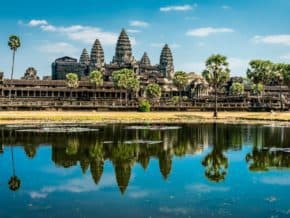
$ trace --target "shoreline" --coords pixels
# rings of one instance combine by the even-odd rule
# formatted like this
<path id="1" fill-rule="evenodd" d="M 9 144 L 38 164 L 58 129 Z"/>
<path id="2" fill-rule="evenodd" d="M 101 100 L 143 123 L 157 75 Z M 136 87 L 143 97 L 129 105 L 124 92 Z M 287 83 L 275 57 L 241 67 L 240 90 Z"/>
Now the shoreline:
<path id="1" fill-rule="evenodd" d="M 106 112 L 84 111 L 14 111 L 0 111 L 0 125 L 16 124 L 20 125 L 29 124 L 99 124 L 103 123 L 106 124 L 126 124 L 149 123 L 156 124 L 161 123 L 174 124 L 178 123 L 182 124 L 199 123 L 212 123 L 217 122 L 217 123 L 240 124 L 262 124 L 264 125 L 271 124 L 290 125 L 290 112 L 219 112 L 219 118 L 214 120 L 212 112 L 150 112 L 146 113 L 136 112 Z"/>

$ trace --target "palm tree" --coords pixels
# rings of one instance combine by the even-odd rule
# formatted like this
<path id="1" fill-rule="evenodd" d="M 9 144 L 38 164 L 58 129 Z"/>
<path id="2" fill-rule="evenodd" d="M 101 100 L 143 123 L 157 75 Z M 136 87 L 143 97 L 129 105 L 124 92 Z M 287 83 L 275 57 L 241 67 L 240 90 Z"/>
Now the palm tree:
<path id="1" fill-rule="evenodd" d="M 8 45 L 13 52 L 12 65 L 11 76 L 11 80 L 13 79 L 14 69 L 15 58 L 15 54 L 17 50 L 21 45 L 21 42 L 19 37 L 15 35 L 11 35 L 9 38 L 8 43 Z M 9 99 L 11 96 L 11 87 L 9 93 Z"/>
<path id="2" fill-rule="evenodd" d="M 103 76 L 102 72 L 95 70 L 97 71 L 92 71 L 89 76 L 89 81 L 95 85 L 95 88 L 99 87 L 103 85 Z"/>
<path id="3" fill-rule="evenodd" d="M 158 99 L 160 99 L 161 95 L 161 88 L 158 84 L 154 83 L 150 83 L 152 84 L 147 85 L 146 90 L 146 95 L 149 99 L 153 100 Z"/>
<path id="4" fill-rule="evenodd" d="M 135 91 L 133 92 L 138 92 L 138 91 L 140 88 L 140 82 L 136 75 L 132 70 L 126 69 L 121 69 L 123 70 L 116 71 L 112 74 L 114 85 L 119 88 L 127 90 L 126 91 L 126 103 L 127 105 L 128 92 Z"/>
<path id="5" fill-rule="evenodd" d="M 277 84 L 279 84 L 279 90 L 280 106 L 280 110 L 283 111 L 284 107 L 282 96 L 282 86 L 284 82 L 284 75 L 288 73 L 287 70 L 287 65 L 285 64 L 274 64 L 273 67 L 273 76 Z"/>
<path id="6" fill-rule="evenodd" d="M 208 58 L 205 65 L 206 65 L 206 69 L 204 70 L 202 74 L 203 76 L 210 85 L 214 88 L 215 96 L 215 101 L 214 118 L 217 118 L 217 92 L 220 87 L 228 80 L 230 72 L 230 70 L 228 67 L 227 57 L 217 54 L 218 55 L 213 55 Z"/>
<path id="7" fill-rule="evenodd" d="M 70 97 L 72 97 L 72 89 L 77 88 L 78 88 L 79 84 L 79 79 L 77 74 L 73 73 L 68 73 L 66 76 L 66 82 L 68 89 L 69 87 L 71 91 L 70 92 Z"/>
<path id="8" fill-rule="evenodd" d="M 98 71 L 92 71 L 89 76 L 89 79 L 91 83 L 95 84 L 96 87 L 102 86 L 103 84 L 103 76 L 102 72 Z"/>
<path id="9" fill-rule="evenodd" d="M 186 73 L 187 72 L 182 71 L 179 71 L 174 74 L 173 82 L 178 89 L 179 91 L 179 97 L 180 99 L 178 100 L 181 100 L 181 92 L 187 84 L 188 82 L 188 77 Z"/>
<path id="10" fill-rule="evenodd" d="M 8 182 L 9 189 L 12 191 L 16 191 L 20 188 L 21 184 L 21 183 L 20 179 L 16 176 L 15 164 L 14 157 L 14 149 L 12 145 L 11 147 L 11 155 L 12 165 L 12 169 L 13 175 L 11 176 L 9 181 Z"/>
<path id="11" fill-rule="evenodd" d="M 205 168 L 205 175 L 210 181 L 217 182 L 223 181 L 225 179 L 227 172 L 228 164 L 228 160 L 226 156 L 224 155 L 222 147 L 224 146 L 218 139 L 219 135 L 217 129 L 217 125 L 215 122 L 213 125 L 213 150 L 203 159 L 202 164 Z"/>

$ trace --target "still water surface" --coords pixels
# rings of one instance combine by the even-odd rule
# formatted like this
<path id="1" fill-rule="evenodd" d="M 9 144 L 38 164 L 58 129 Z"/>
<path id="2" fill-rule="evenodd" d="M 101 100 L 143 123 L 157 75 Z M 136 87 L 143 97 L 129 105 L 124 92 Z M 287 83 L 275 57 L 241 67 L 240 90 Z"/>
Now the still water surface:
<path id="1" fill-rule="evenodd" d="M 276 218 L 290 217 L 290 128 L 267 126 L 208 124 L 193 124 L 191 125 L 161 125 L 155 126 L 109 125 L 62 129 L 56 128 L 32 129 L 12 126 L 0 128 L 0 203 L 0 218 L 16 217 L 53 217 L 57 218 L 102 217 L 159 217 L 232 217 L 239 218 L 262 217 Z"/>

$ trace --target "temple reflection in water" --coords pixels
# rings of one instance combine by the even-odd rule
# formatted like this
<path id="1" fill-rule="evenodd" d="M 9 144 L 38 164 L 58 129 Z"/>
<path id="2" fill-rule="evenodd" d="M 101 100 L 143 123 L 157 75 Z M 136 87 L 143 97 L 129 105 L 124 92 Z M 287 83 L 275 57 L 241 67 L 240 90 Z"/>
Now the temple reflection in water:
<path id="1" fill-rule="evenodd" d="M 145 171 L 152 159 L 158 160 L 160 172 L 165 181 L 168 179 L 172 170 L 173 158 L 188 155 L 196 155 L 206 152 L 200 164 L 204 167 L 204 174 L 211 182 L 220 182 L 226 179 L 230 162 L 227 153 L 241 150 L 243 146 L 251 146 L 251 151 L 243 158 L 251 171 L 265 171 L 277 168 L 290 168 L 290 151 L 286 148 L 290 143 L 290 128 L 279 127 L 230 125 L 214 124 L 207 124 L 199 125 L 195 125 L 182 125 L 178 128 L 163 129 L 163 124 L 150 130 L 150 127 L 142 129 L 126 128 L 129 126 L 118 125 L 98 126 L 98 131 L 87 132 L 83 133 L 56 133 L 22 132 L 12 128 L 2 128 L 0 133 L 1 135 L 1 144 L 0 155 L 3 153 L 6 146 L 11 148 L 4 151 L 11 152 L 13 171 L 9 183 L 10 189 L 14 191 L 20 188 L 21 182 L 15 172 L 13 150 L 15 145 L 22 146 L 28 158 L 33 158 L 37 155 L 37 151 L 40 146 L 50 146 L 52 151 L 52 161 L 59 167 L 68 168 L 79 165 L 83 173 L 90 171 L 91 176 L 96 185 L 101 181 L 105 162 L 108 161 L 112 163 L 115 172 L 116 182 L 121 193 L 124 193 L 130 181 L 132 168 L 139 163 Z"/>

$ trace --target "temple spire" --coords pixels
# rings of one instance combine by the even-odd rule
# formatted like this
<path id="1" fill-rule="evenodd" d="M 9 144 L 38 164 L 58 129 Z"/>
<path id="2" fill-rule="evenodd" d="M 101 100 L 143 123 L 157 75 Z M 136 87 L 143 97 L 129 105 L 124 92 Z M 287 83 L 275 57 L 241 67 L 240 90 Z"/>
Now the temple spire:
<path id="1" fill-rule="evenodd" d="M 116 63 L 120 65 L 125 64 L 132 63 L 134 59 L 132 55 L 132 51 L 131 44 L 129 37 L 126 32 L 125 29 L 122 29 L 117 42 L 115 53 L 115 55 L 113 59 L 113 63 Z"/>
<path id="2" fill-rule="evenodd" d="M 172 79 L 174 74 L 174 70 L 173 59 L 172 53 L 168 45 L 169 44 L 165 44 L 165 45 L 162 50 L 160 57 L 160 65 L 159 65 L 161 73 L 166 77 L 169 79 Z"/>
<path id="3" fill-rule="evenodd" d="M 84 48 L 80 57 L 80 63 L 83 64 L 89 65 L 90 61 L 90 58 L 87 50 Z"/>
<path id="4" fill-rule="evenodd" d="M 147 53 L 148 52 L 144 52 L 144 53 L 140 61 L 140 64 L 146 66 L 150 66 L 151 64 L 150 60 Z"/>
<path id="5" fill-rule="evenodd" d="M 90 70 L 101 70 L 104 66 L 105 65 L 104 52 L 100 42 L 97 38 L 94 43 L 91 51 L 90 66 L 92 69 Z"/>

